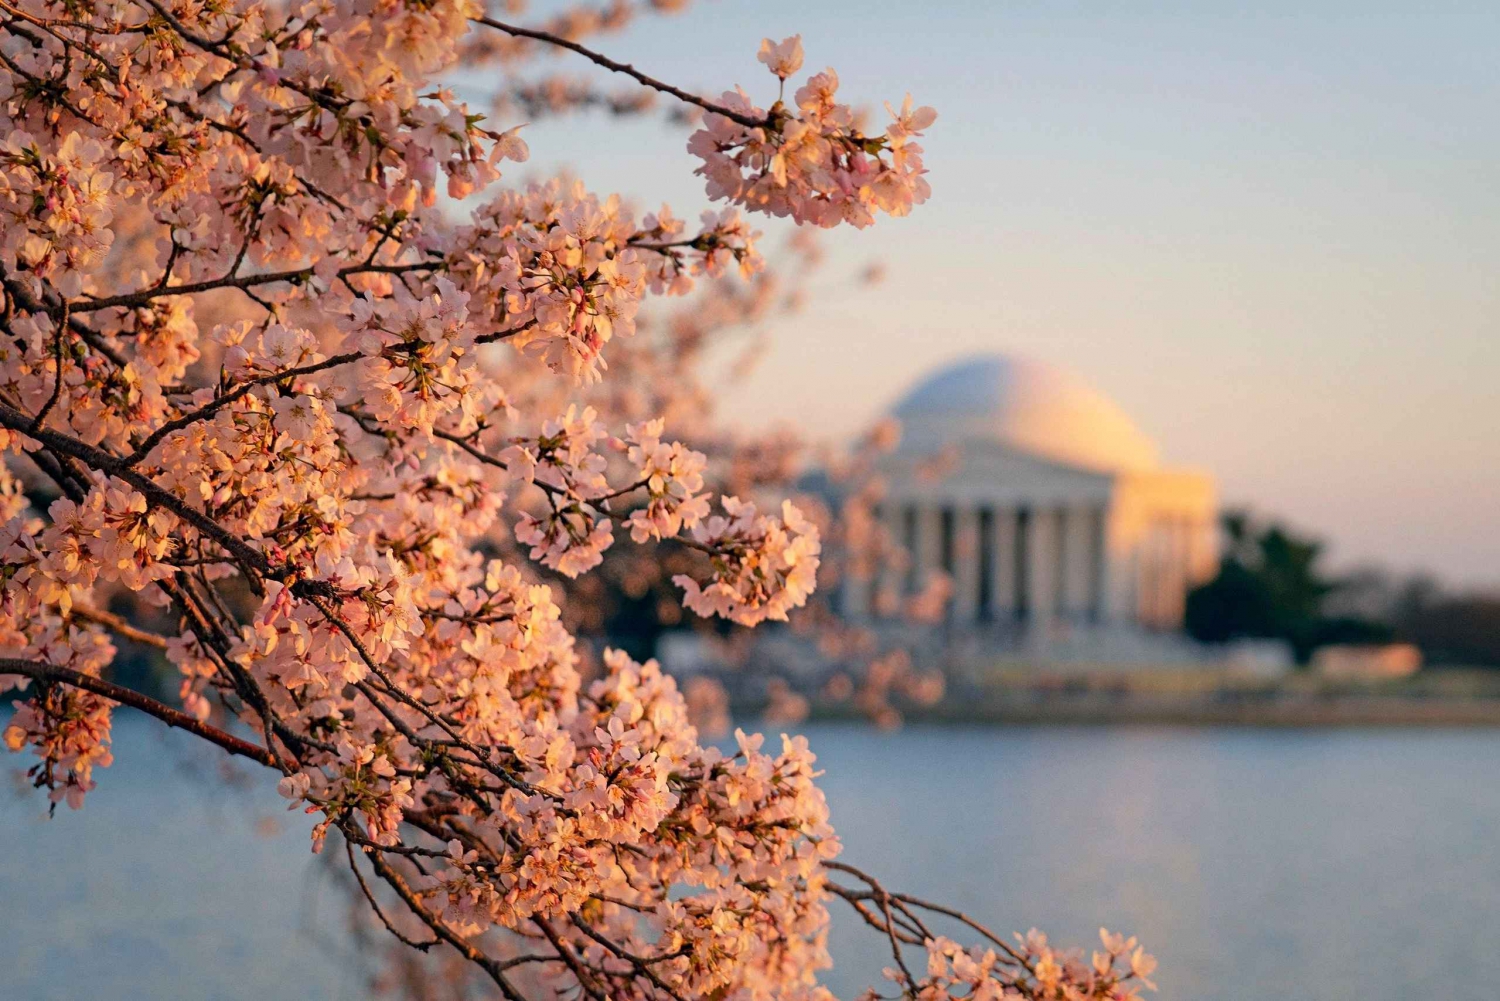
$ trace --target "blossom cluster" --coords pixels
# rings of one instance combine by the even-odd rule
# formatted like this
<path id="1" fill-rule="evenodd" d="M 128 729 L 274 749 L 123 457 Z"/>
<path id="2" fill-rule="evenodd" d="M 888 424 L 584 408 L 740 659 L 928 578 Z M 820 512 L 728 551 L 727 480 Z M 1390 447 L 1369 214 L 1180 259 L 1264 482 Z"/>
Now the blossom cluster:
<path id="1" fill-rule="evenodd" d="M 12 752 L 30 749 L 37 762 L 28 772 L 36 788 L 47 788 L 52 806 L 64 802 L 76 810 L 95 783 L 92 769 L 111 765 L 111 713 L 114 703 L 106 697 L 84 689 L 56 684 L 38 684 L 0 672 L 0 694 L 14 688 L 33 692 L 30 698 L 15 701 L 15 711 L 0 735 L 0 741 Z M 24 657 L 96 678 L 115 656 L 116 649 L 104 631 L 86 623 L 40 610 L 29 618 L 29 636 L 12 635 L 4 645 Z"/>
<path id="2" fill-rule="evenodd" d="M 713 568 L 707 587 L 685 574 L 673 578 L 684 590 L 684 604 L 701 615 L 718 615 L 749 627 L 766 620 L 784 621 L 789 611 L 803 605 L 814 587 L 821 546 L 818 530 L 790 501 L 782 501 L 781 518 L 758 514 L 755 505 L 735 497 L 721 498 L 723 513 L 698 522 L 692 533 L 694 540 L 711 554 Z"/>
<path id="3" fill-rule="evenodd" d="M 75 131 L 58 143 L 41 141 L 19 126 L 0 139 L 0 220 L 0 257 L 12 270 L 23 269 L 48 278 L 63 295 L 77 295 L 83 288 L 83 277 L 102 262 L 112 243 L 110 195 L 116 177 L 110 169 L 105 146 L 96 139 Z"/>
<path id="4" fill-rule="evenodd" d="M 703 212 L 701 232 L 687 238 L 684 225 L 666 206 L 638 222 L 618 196 L 602 199 L 586 190 L 580 181 L 555 180 L 518 189 L 505 189 L 474 211 L 469 224 L 456 230 L 443 267 L 467 290 L 478 319 L 515 347 L 533 349 L 555 370 L 586 381 L 596 381 L 608 366 L 602 352 L 612 338 L 633 335 L 641 302 L 647 293 L 687 295 L 699 276 L 719 277 L 733 261 L 740 276 L 750 278 L 764 265 L 754 243 L 757 236 L 733 209 Z"/>
<path id="5" fill-rule="evenodd" d="M 956 997 L 981 1001 L 1019 1001 L 1025 999 L 1068 1001 L 1138 1001 L 1141 989 L 1156 990 L 1150 978 L 1157 962 L 1130 938 L 1100 929 L 1102 947 L 1086 959 L 1082 950 L 1058 950 L 1049 945 L 1047 936 L 1035 929 L 1015 937 L 1015 945 L 965 947 L 941 935 L 926 941 L 927 965 L 924 978 L 907 985 L 905 971 L 887 970 L 887 976 L 907 988 L 922 1001 L 947 1001 Z"/>
<path id="6" fill-rule="evenodd" d="M 613 524 L 596 503 L 610 491 L 604 474 L 605 458 L 593 449 L 607 434 L 596 422 L 596 413 L 591 407 L 579 412 L 572 406 L 562 418 L 546 422 L 538 436 L 516 438 L 501 456 L 524 482 L 537 483 L 547 491 L 547 511 L 540 517 L 524 512 L 515 529 L 517 541 L 531 547 L 530 557 L 571 578 L 598 565 L 604 551 L 613 543 Z"/>
<path id="7" fill-rule="evenodd" d="M 628 427 L 628 457 L 647 493 L 647 503 L 633 512 L 627 521 L 634 542 L 675 537 L 683 528 L 694 529 L 709 513 L 708 495 L 702 493 L 707 457 L 677 442 L 666 443 L 661 440 L 664 422 L 660 418 Z"/>
<path id="8" fill-rule="evenodd" d="M 670 351 L 620 350 L 639 399 L 604 415 L 588 405 L 648 296 L 684 296 L 726 277 L 744 283 L 735 315 L 753 315 L 770 297 L 755 233 L 735 207 L 706 212 L 694 234 L 666 207 L 639 220 L 624 201 L 564 179 L 502 187 L 501 167 L 530 156 L 516 123 L 493 129 L 442 83 L 461 59 L 515 50 L 480 35 L 563 46 L 612 18 L 584 18 L 551 34 L 497 22 L 477 0 L 316 0 L 312 3 L 12 0 L 0 18 L 0 481 L 0 684 L 20 691 L 3 743 L 33 756 L 32 781 L 76 808 L 109 762 L 112 699 L 129 702 L 276 773 L 289 804 L 314 816 L 313 848 L 340 843 L 371 908 L 406 943 L 447 948 L 512 998 L 523 975 L 542 997 L 822 999 L 830 864 L 839 851 L 806 740 L 784 737 L 778 749 L 740 732 L 730 752 L 701 741 L 682 695 L 657 664 L 606 651 L 597 672 L 565 621 L 563 584 L 598 566 L 618 524 L 686 566 L 676 577 L 689 610 L 751 626 L 803 607 L 817 582 L 821 532 L 789 501 L 773 516 L 710 481 L 707 454 L 664 435 Z M 714 198 L 820 225 L 904 213 L 927 196 L 916 137 L 934 116 L 905 106 L 880 139 L 859 135 L 830 70 L 766 113 L 738 94 L 708 109 L 701 149 Z M 181 711 L 106 681 L 117 640 L 154 646 L 180 674 Z M 768 46 L 765 61 L 782 80 L 799 67 L 799 46 Z M 537 357 L 556 375 L 528 377 Z M 702 316 L 726 302 L 704 293 Z"/>
<path id="9" fill-rule="evenodd" d="M 840 80 L 833 69 L 813 75 L 796 91 L 791 106 L 779 99 L 767 110 L 757 106 L 743 90 L 727 91 L 721 99 L 726 113 L 711 112 L 689 140 L 688 150 L 703 161 L 697 172 L 706 178 L 709 197 L 727 199 L 747 208 L 827 228 L 846 222 L 862 228 L 873 223 L 876 211 L 903 217 L 930 195 L 918 139 L 936 120 L 936 112 L 928 106 L 914 108 L 909 94 L 899 112 L 889 108 L 892 120 L 880 137 L 861 134 L 854 109 L 836 98 Z M 800 38 L 794 36 L 778 44 L 765 39 L 759 57 L 782 83 L 802 66 L 803 56 Z"/>

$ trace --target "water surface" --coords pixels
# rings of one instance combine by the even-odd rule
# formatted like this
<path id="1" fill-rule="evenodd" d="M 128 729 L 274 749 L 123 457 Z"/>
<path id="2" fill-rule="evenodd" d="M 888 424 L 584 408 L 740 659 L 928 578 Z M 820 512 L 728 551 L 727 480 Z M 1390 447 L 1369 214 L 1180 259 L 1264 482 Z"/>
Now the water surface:
<path id="1" fill-rule="evenodd" d="M 952 904 L 1007 932 L 1037 925 L 1059 940 L 1093 945 L 1100 924 L 1138 934 L 1160 958 L 1161 998 L 1215 1001 L 1262 997 L 1362 1001 L 1489 998 L 1500 979 L 1500 868 L 1494 848 L 1500 832 L 1500 731 L 965 728 L 912 728 L 888 735 L 853 725 L 808 726 L 847 861 L 885 876 L 888 885 Z M 344 931 L 343 899 L 308 849 L 306 818 L 284 812 L 266 776 L 241 771 L 243 788 L 221 791 L 213 756 L 196 754 L 192 740 L 137 717 L 119 719 L 116 760 L 83 810 L 47 820 L 41 795 L 0 795 L 0 935 L 8 957 L 0 967 L 0 997 L 21 999 L 136 998 L 189 1001 L 364 998 L 364 982 Z M 832 987 L 846 998 L 890 961 L 881 941 L 843 908 L 834 912 Z"/>

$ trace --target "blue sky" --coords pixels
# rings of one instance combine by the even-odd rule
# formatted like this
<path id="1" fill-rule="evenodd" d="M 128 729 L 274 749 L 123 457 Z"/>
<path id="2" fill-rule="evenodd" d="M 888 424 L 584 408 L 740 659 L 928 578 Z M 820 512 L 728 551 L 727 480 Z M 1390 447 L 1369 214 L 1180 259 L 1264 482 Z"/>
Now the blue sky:
<path id="1" fill-rule="evenodd" d="M 847 97 L 876 108 L 909 92 L 941 113 L 925 144 L 934 198 L 910 218 L 828 236 L 829 273 L 818 281 L 839 291 L 770 331 L 771 348 L 758 374 L 728 399 L 727 416 L 750 427 L 793 413 L 803 432 L 839 439 L 879 414 L 916 376 L 942 361 L 978 350 L 1014 351 L 1073 369 L 1118 401 L 1159 444 L 1167 461 L 1211 469 L 1227 502 L 1248 504 L 1329 538 L 1335 563 L 1381 562 L 1398 570 L 1429 569 L 1458 584 L 1500 584 L 1500 387 L 1500 58 L 1500 3 L 1197 4 L 700 1 L 677 17 L 645 19 L 600 47 L 666 80 L 709 93 L 740 83 L 769 102 L 775 82 L 754 59 L 760 37 L 802 33 L 809 70 L 835 66 Z M 689 218 L 706 205 L 681 133 L 653 120 L 624 124 L 590 117 L 528 128 L 535 168 L 572 167 L 595 189 L 618 190 L 649 209 L 664 199 Z M 839 284 L 872 259 L 885 263 L 889 278 L 874 289 Z M 570 55 L 557 68 L 583 69 Z"/>

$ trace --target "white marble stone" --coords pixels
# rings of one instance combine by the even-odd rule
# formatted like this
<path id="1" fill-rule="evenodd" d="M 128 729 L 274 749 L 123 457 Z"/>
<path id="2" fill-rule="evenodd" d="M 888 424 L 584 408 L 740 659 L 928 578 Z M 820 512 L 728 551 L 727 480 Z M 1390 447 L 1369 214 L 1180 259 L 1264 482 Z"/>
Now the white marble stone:
<path id="1" fill-rule="evenodd" d="M 954 584 L 948 619 L 952 626 L 1033 651 L 1044 651 L 1060 638 L 1075 646 L 1090 629 L 1102 638 L 1179 630 L 1186 591 L 1213 571 L 1217 513 L 1213 480 L 1201 472 L 1162 468 L 1154 445 L 1116 405 L 1074 377 L 1038 363 L 988 355 L 945 368 L 918 384 L 892 411 L 903 426 L 902 444 L 881 462 L 887 486 L 881 513 L 896 542 L 910 547 L 911 566 L 887 568 L 877 586 L 904 595 L 924 586 L 931 570 L 948 570 Z M 850 602 L 862 616 L 881 617 L 883 603 L 868 594 Z M 944 511 L 951 520 L 945 558 Z"/>

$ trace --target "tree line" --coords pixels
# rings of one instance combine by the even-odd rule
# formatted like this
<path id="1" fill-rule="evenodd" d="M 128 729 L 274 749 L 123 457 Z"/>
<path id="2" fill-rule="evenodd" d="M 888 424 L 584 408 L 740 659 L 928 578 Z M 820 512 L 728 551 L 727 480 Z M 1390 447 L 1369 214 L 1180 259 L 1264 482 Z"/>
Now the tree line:
<path id="1" fill-rule="evenodd" d="M 1262 521 L 1239 509 L 1222 516 L 1225 546 L 1216 575 L 1187 595 L 1184 624 L 1190 635 L 1203 642 L 1220 643 L 1238 639 L 1276 639 L 1288 642 L 1299 665 L 1307 663 L 1316 649 L 1329 644 L 1409 642 L 1419 646 L 1428 665 L 1500 667 L 1500 593 L 1451 591 L 1426 574 L 1400 577 L 1379 569 L 1366 569 L 1340 576 L 1329 574 L 1320 565 L 1325 549 L 1324 541 L 1303 535 L 1277 521 Z"/>

